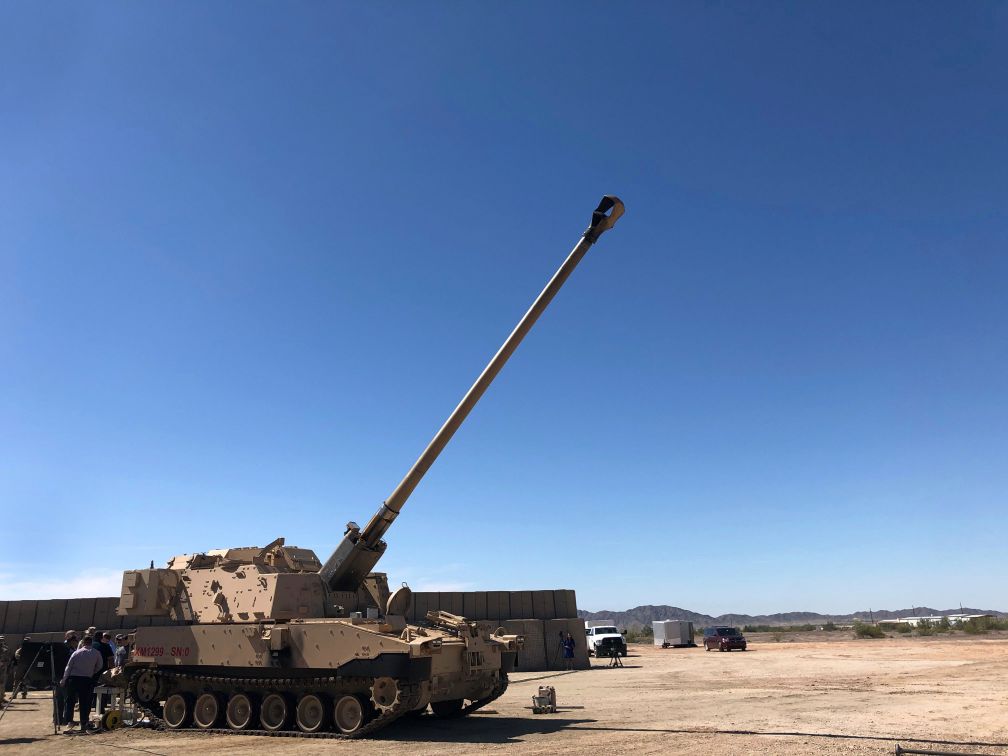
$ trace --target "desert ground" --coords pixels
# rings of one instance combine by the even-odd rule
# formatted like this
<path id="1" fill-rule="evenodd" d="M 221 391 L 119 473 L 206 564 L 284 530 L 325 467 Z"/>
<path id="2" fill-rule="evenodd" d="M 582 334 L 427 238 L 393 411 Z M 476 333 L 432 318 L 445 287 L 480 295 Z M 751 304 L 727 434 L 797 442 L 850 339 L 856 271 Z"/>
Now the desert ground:
<path id="1" fill-rule="evenodd" d="M 463 720 L 438 720 L 429 716 L 397 722 L 369 742 L 176 733 L 145 729 L 126 729 L 86 736 L 53 735 L 49 693 L 34 692 L 25 700 L 18 699 L 0 723 L 0 753 L 64 754 L 133 753 L 164 754 L 251 754 L 264 750 L 293 754 L 354 753 L 379 747 L 386 754 L 511 753 L 530 754 L 583 753 L 610 754 L 893 754 L 897 744 L 906 749 L 1008 755 L 1008 635 L 854 640 L 847 634 L 811 634 L 783 642 L 752 636 L 749 652 L 704 652 L 702 648 L 664 650 L 634 644 L 622 670 L 606 668 L 606 660 L 596 660 L 590 671 L 513 674 L 509 691 L 491 706 Z M 556 714 L 533 715 L 530 697 L 541 683 L 556 686 L 560 710 Z"/>

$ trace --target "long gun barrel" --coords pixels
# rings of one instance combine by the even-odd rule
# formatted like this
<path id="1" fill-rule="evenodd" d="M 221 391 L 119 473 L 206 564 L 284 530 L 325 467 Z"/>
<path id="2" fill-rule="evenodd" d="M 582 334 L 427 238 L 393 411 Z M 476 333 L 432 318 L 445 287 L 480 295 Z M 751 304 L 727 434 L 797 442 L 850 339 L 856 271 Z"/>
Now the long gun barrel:
<path id="1" fill-rule="evenodd" d="M 410 495 L 528 332 L 589 249 L 605 231 L 612 227 L 624 211 L 623 203 L 615 196 L 605 196 L 593 213 L 591 223 L 577 244 L 431 441 L 412 467 L 363 530 L 349 522 L 342 541 L 320 570 L 321 576 L 331 590 L 355 590 L 378 561 L 385 549 L 385 542 L 381 540 Z"/>

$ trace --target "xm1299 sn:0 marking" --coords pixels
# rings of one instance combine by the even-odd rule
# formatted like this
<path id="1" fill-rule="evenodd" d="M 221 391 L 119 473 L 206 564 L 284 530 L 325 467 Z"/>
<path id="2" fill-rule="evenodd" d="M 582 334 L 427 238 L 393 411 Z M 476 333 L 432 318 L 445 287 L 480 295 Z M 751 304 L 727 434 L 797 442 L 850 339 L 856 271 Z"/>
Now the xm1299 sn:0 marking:
<path id="1" fill-rule="evenodd" d="M 165 650 L 163 646 L 142 646 L 135 649 L 134 654 L 140 657 L 161 657 L 165 656 Z M 168 655 L 174 657 L 184 658 L 189 656 L 191 652 L 191 647 L 181 647 L 173 646 L 168 650 Z"/>

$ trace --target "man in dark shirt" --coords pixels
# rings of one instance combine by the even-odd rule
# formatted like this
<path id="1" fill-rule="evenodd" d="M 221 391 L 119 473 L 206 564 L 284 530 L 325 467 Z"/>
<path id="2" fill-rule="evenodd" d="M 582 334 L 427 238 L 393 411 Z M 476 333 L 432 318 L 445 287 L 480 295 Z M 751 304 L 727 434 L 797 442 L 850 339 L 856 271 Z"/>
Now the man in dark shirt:
<path id="1" fill-rule="evenodd" d="M 62 645 L 54 648 L 54 670 L 65 669 L 70 657 L 78 648 L 78 639 L 76 631 L 69 630 L 65 632 L 65 639 Z M 66 687 L 62 685 L 57 685 L 54 691 L 57 703 L 57 709 L 61 726 L 72 725 L 72 720 L 66 720 L 65 710 L 66 706 Z"/>
<path id="2" fill-rule="evenodd" d="M 110 643 L 111 637 L 107 632 L 103 634 L 96 633 L 94 637 L 93 647 L 100 652 L 102 660 L 102 666 L 99 674 L 103 673 L 113 667 L 114 663 L 114 651 Z M 110 696 L 107 694 L 99 694 L 98 699 L 98 714 L 103 715 Z"/>

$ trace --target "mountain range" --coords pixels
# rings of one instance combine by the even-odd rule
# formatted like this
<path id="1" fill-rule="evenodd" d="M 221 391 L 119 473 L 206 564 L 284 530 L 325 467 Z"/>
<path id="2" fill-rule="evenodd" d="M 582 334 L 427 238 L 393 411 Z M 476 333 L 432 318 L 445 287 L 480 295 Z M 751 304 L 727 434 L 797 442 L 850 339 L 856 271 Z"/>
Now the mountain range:
<path id="1" fill-rule="evenodd" d="M 804 624 L 821 624 L 829 622 L 848 624 L 856 620 L 881 620 L 912 616 L 930 616 L 962 613 L 971 614 L 989 614 L 1001 617 L 1005 612 L 987 609 L 960 608 L 940 610 L 928 607 L 894 610 L 863 610 L 848 614 L 827 615 L 813 612 L 788 612 L 765 615 L 729 614 L 713 616 L 667 605 L 645 605 L 622 611 L 605 610 L 593 612 L 578 609 L 577 613 L 580 618 L 587 620 L 610 620 L 621 628 L 638 627 L 649 625 L 656 620 L 684 620 L 693 622 L 697 626 L 722 625 L 765 625 L 780 626 Z"/>

